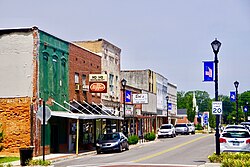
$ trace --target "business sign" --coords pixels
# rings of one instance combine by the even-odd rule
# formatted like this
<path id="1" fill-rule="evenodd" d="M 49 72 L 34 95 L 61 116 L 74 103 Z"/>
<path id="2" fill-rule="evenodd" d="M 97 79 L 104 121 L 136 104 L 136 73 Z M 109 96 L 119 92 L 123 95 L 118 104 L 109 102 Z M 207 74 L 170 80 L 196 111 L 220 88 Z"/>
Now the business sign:
<path id="1" fill-rule="evenodd" d="M 236 100 L 236 92 L 235 91 L 231 91 L 230 94 L 230 100 L 231 102 L 235 102 Z"/>
<path id="2" fill-rule="evenodd" d="M 148 94 L 133 94 L 133 104 L 147 104 L 148 102 Z"/>
<path id="3" fill-rule="evenodd" d="M 107 74 L 89 74 L 89 92 L 92 93 L 107 93 Z"/>
<path id="4" fill-rule="evenodd" d="M 221 115 L 222 113 L 222 101 L 213 101 L 212 104 L 212 114 L 217 115 Z"/>
<path id="5" fill-rule="evenodd" d="M 107 83 L 107 74 L 89 74 L 89 82 L 105 82 L 106 81 Z"/>
<path id="6" fill-rule="evenodd" d="M 204 81 L 211 81 L 215 80 L 213 79 L 214 77 L 213 72 L 214 68 L 213 65 L 214 67 L 214 62 L 212 61 L 207 61 L 202 63 L 204 63 Z"/>
<path id="7" fill-rule="evenodd" d="M 127 90 L 125 91 L 125 95 L 126 99 L 125 97 L 125 102 L 131 102 L 131 93 L 132 95 L 131 91 Z"/>

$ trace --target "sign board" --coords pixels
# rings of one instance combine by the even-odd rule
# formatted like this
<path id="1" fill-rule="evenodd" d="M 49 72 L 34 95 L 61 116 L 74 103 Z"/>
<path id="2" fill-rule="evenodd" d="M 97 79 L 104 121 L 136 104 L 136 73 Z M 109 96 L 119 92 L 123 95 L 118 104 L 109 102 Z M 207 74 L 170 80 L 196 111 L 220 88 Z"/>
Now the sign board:
<path id="1" fill-rule="evenodd" d="M 148 94 L 133 94 L 133 104 L 148 104 Z"/>
<path id="2" fill-rule="evenodd" d="M 209 112 L 204 112 L 203 115 L 203 123 L 204 125 L 208 125 L 209 121 Z"/>
<path id="3" fill-rule="evenodd" d="M 222 113 L 222 101 L 213 101 L 212 104 L 212 114 L 217 115 L 221 115 Z"/>
<path id="4" fill-rule="evenodd" d="M 125 102 L 131 102 L 131 91 L 127 90 L 125 90 L 125 95 L 126 99 L 125 97 Z"/>
<path id="5" fill-rule="evenodd" d="M 172 103 L 168 103 L 168 110 L 170 110 L 171 112 L 172 108 Z"/>
<path id="6" fill-rule="evenodd" d="M 89 92 L 92 93 L 107 93 L 107 74 L 89 74 Z"/>
<path id="7" fill-rule="evenodd" d="M 202 63 L 204 63 L 204 81 L 213 81 L 214 75 L 213 74 L 214 66 L 214 62 L 212 61 L 207 61 Z"/>
<path id="8" fill-rule="evenodd" d="M 89 92 L 92 93 L 107 93 L 107 82 L 89 82 Z"/>
<path id="9" fill-rule="evenodd" d="M 230 94 L 230 100 L 231 102 L 235 102 L 236 100 L 236 92 L 235 91 L 231 91 Z"/>
<path id="10" fill-rule="evenodd" d="M 50 118 L 51 116 L 51 109 L 47 106 L 45 106 L 45 124 L 47 124 L 47 122 Z M 41 120 L 42 125 L 43 123 L 43 106 L 39 107 L 39 108 L 36 114 L 36 115 L 39 120 Z"/>
<path id="11" fill-rule="evenodd" d="M 89 74 L 89 82 L 102 82 L 106 81 L 107 83 L 107 74 Z"/>

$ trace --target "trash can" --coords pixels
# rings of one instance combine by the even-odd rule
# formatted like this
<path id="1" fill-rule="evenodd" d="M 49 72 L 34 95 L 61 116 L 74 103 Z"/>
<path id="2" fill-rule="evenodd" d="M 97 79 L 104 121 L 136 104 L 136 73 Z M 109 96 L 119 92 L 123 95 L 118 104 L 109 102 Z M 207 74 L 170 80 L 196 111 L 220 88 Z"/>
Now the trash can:
<path id="1" fill-rule="evenodd" d="M 31 159 L 32 161 L 33 155 L 33 151 L 34 147 L 31 147 L 27 148 L 21 148 L 19 149 L 20 155 L 20 164 L 21 166 L 25 166 L 29 164 L 28 163 Z"/>

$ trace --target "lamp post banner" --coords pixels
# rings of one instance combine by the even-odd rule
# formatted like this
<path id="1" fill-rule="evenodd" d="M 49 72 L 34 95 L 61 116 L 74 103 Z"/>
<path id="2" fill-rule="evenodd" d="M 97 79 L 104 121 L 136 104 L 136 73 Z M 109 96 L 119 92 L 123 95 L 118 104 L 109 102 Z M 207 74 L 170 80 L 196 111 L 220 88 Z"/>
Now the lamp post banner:
<path id="1" fill-rule="evenodd" d="M 214 73 L 213 75 L 214 71 L 213 73 L 214 69 L 214 62 L 212 61 L 205 61 L 203 62 L 204 64 L 204 82 L 214 81 Z"/>
<path id="2" fill-rule="evenodd" d="M 231 91 L 230 94 L 230 100 L 231 102 L 235 102 L 236 100 L 236 92 L 235 91 Z"/>

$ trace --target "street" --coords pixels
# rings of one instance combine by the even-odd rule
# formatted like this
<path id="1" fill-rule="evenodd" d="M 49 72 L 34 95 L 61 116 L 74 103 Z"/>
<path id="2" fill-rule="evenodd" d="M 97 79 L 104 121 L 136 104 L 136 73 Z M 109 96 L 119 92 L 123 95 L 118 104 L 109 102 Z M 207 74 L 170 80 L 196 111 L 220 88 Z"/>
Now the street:
<path id="1" fill-rule="evenodd" d="M 100 166 L 138 166 L 136 165 L 143 166 L 164 166 L 180 166 L 187 165 L 194 166 L 201 165 L 209 161 L 208 160 L 207 157 L 213 153 L 215 149 L 214 135 L 202 134 L 196 134 L 194 135 L 179 135 L 175 138 L 168 138 L 158 139 L 153 142 L 147 142 L 131 149 L 127 151 L 123 151 L 122 153 L 110 153 L 89 155 L 73 159 L 62 161 L 55 163 L 55 167 L 69 167 Z"/>

